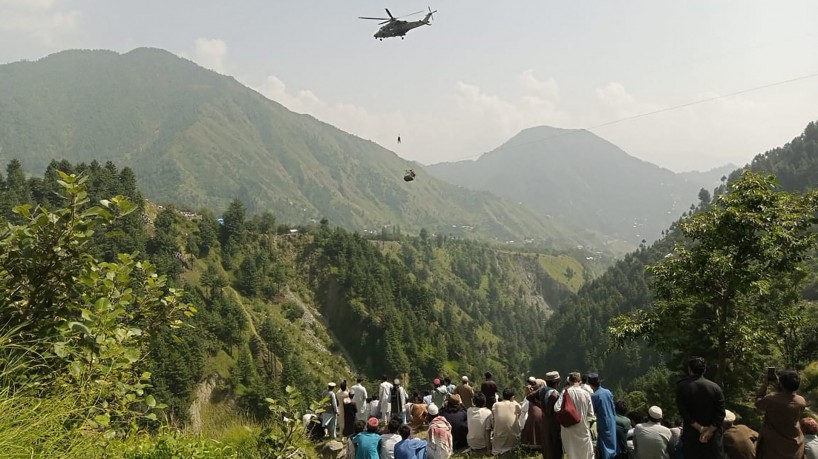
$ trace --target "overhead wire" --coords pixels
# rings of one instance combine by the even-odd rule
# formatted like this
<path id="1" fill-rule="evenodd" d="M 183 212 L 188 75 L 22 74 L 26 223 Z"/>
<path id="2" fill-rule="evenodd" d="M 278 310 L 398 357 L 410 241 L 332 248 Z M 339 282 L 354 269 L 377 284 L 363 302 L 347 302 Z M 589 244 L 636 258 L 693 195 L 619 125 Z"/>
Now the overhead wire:
<path id="1" fill-rule="evenodd" d="M 813 73 L 763 85 L 741 90 L 726 94 L 693 101 L 621 118 L 588 127 L 576 129 L 566 129 L 562 132 L 552 135 L 524 142 L 516 143 L 512 145 L 498 147 L 497 149 L 507 150 L 538 143 L 563 136 L 577 133 L 584 130 L 588 131 L 640 118 L 714 101 L 773 87 L 808 79 L 818 77 L 818 73 Z M 454 162 L 478 158 L 484 154 L 472 155 L 453 160 Z"/>

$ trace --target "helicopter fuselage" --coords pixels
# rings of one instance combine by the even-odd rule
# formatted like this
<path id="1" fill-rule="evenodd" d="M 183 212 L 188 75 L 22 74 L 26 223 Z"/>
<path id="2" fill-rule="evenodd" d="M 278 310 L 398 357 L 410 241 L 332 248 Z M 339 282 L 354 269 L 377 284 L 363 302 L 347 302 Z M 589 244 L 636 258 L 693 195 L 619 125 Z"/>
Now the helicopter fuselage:
<path id="1" fill-rule="evenodd" d="M 403 37 L 412 29 L 425 25 L 430 25 L 430 23 L 428 17 L 418 21 L 412 21 L 394 20 L 384 25 L 374 34 L 374 38 L 379 39 L 394 37 Z"/>

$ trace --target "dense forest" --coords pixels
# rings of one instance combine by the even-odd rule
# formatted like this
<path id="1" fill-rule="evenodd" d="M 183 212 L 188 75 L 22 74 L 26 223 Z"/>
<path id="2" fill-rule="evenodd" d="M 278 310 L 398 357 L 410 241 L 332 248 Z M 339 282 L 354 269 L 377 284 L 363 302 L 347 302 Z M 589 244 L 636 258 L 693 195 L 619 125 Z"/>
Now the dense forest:
<path id="1" fill-rule="evenodd" d="M 804 391 L 813 396 L 818 383 L 816 302 L 818 289 L 814 228 L 817 193 L 789 193 L 816 189 L 818 130 L 813 122 L 795 141 L 758 157 L 746 171 L 734 173 L 717 189 L 700 191 L 699 202 L 650 247 L 644 244 L 598 277 L 592 263 L 575 254 L 526 251 L 509 246 L 501 248 L 425 230 L 408 237 L 395 225 L 367 237 L 334 227 L 325 219 L 311 225 L 289 225 L 268 212 L 251 215 L 237 198 L 220 214 L 145 201 L 132 171 L 109 162 L 84 164 L 53 161 L 41 177 L 27 175 L 14 159 L 0 179 L 2 324 L 0 331 L 0 444 L 15 449 L 81 457 L 80 451 L 145 458 L 162 448 L 212 457 L 263 456 L 302 446 L 285 440 L 292 425 L 270 419 L 291 419 L 319 398 L 326 381 L 364 377 L 371 388 L 382 373 L 402 377 L 411 390 L 425 391 L 434 376 L 467 374 L 477 381 L 481 372 L 491 370 L 501 386 L 521 387 L 526 376 L 552 370 L 600 370 L 609 385 L 636 410 L 656 402 L 675 415 L 672 388 L 685 355 L 699 351 L 714 361 L 710 376 L 726 385 L 729 402 L 751 423 L 756 419 L 746 403 L 747 382 L 764 363 L 804 369 Z M 743 331 L 735 339 L 694 350 L 689 337 L 712 339 L 717 326 L 684 330 L 688 318 L 710 320 L 702 294 L 708 277 L 693 270 L 714 260 L 745 263 L 722 267 L 737 273 L 730 305 L 753 320 L 725 324 Z M 737 343 L 745 351 L 728 356 L 714 353 Z M 166 427 L 187 427 L 202 438 L 186 436 Z M 744 342 L 757 332 L 759 346 Z M 52 411 L 37 412 L 44 399 Z M 685 282 L 697 276 L 693 291 Z"/>
<path id="2" fill-rule="evenodd" d="M 185 314 L 143 335 L 142 356 L 129 364 L 135 372 L 151 375 L 140 386 L 172 426 L 190 425 L 207 434 L 216 426 L 248 416 L 261 424 L 271 415 L 267 399 L 285 397 L 287 386 L 298 388 L 306 401 L 318 399 L 326 380 L 350 380 L 361 374 L 372 385 L 383 373 L 404 378 L 411 390 L 424 391 L 435 376 L 470 374 L 476 381 L 484 371 L 492 371 L 501 385 L 520 386 L 534 363 L 531 357 L 545 352 L 543 337 L 553 307 L 572 295 L 593 273 L 569 253 L 522 252 L 512 247 L 502 250 L 478 242 L 421 231 L 418 236 L 403 235 L 398 227 L 385 228 L 379 235 L 368 237 L 331 227 L 327 219 L 311 226 L 293 226 L 279 222 L 270 212 L 249 216 L 242 202 L 235 199 L 219 218 L 207 209 L 197 212 L 146 202 L 137 188 L 133 172 L 109 162 L 73 165 L 65 161 L 51 163 L 42 177 L 27 176 L 16 159 L 7 165 L 0 195 L 0 211 L 8 224 L 23 228 L 54 212 L 74 218 L 97 216 L 100 204 L 128 203 L 129 212 L 113 212 L 108 220 L 84 234 L 88 238 L 73 256 L 114 267 L 129 253 L 134 264 L 143 260 L 164 279 L 160 291 L 173 293 Z M 66 310 L 66 321 L 79 330 L 90 313 L 78 305 L 78 311 Z M 27 318 L 48 323 L 48 313 Z M 4 313 L 14 314 L 14 303 L 5 303 Z M 14 327 L 2 331 L 15 335 Z"/>
<path id="3" fill-rule="evenodd" d="M 719 196 L 727 192 L 730 186 L 742 176 L 743 169 L 735 172 L 712 192 L 703 189 L 699 194 L 700 203 L 667 229 L 660 240 L 649 246 L 644 245 L 615 264 L 600 277 L 584 285 L 577 295 L 569 298 L 560 305 L 549 325 L 551 332 L 546 337 L 546 353 L 535 361 L 559 368 L 595 369 L 606 375 L 610 384 L 624 391 L 637 388 L 657 392 L 657 388 L 672 388 L 676 380 L 683 372 L 682 363 L 689 350 L 678 350 L 674 352 L 661 352 L 647 346 L 644 340 L 629 341 L 617 347 L 609 332 L 610 320 L 620 315 L 647 309 L 654 303 L 657 286 L 648 268 L 658 264 L 672 253 L 676 244 L 689 244 L 678 226 L 692 215 L 707 212 Z M 786 145 L 757 156 L 747 169 L 754 172 L 775 174 L 779 183 L 776 189 L 780 191 L 800 191 L 813 190 L 818 187 L 818 124 L 810 123 L 802 134 Z M 805 275 L 800 290 L 804 311 L 798 324 L 798 343 L 797 358 L 792 362 L 785 362 L 781 355 L 769 355 L 767 364 L 780 366 L 787 363 L 800 369 L 818 359 L 818 342 L 814 339 L 818 324 L 815 320 L 815 303 L 818 299 L 818 266 L 813 250 L 802 269 Z M 745 398 L 747 387 L 733 389 L 731 395 L 737 402 Z M 564 343 L 570 343 L 571 352 L 566 352 Z"/>

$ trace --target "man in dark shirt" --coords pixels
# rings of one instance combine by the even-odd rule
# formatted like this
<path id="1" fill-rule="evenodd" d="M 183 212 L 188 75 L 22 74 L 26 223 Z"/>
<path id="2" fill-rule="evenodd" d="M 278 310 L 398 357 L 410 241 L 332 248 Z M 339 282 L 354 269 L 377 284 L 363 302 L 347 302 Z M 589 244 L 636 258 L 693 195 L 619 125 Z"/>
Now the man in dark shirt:
<path id="1" fill-rule="evenodd" d="M 486 407 L 491 409 L 496 401 L 497 385 L 492 379 L 492 375 L 489 371 L 484 374 L 485 380 L 481 385 L 481 391 L 486 397 Z"/>
<path id="2" fill-rule="evenodd" d="M 627 440 L 628 432 L 632 427 L 631 421 L 626 415 L 628 411 L 627 406 L 627 401 L 620 399 L 614 402 L 616 416 L 615 420 L 616 424 L 616 454 L 615 459 L 628 459 L 630 456 L 628 444 Z"/>
<path id="3" fill-rule="evenodd" d="M 706 368 L 704 359 L 700 357 L 691 357 L 687 363 L 688 377 L 680 382 L 677 387 L 676 398 L 678 408 L 684 422 L 682 439 L 685 457 L 705 459 L 721 459 L 723 454 L 722 437 L 722 428 L 725 416 L 725 401 L 723 393 L 720 387 L 703 376 Z"/>

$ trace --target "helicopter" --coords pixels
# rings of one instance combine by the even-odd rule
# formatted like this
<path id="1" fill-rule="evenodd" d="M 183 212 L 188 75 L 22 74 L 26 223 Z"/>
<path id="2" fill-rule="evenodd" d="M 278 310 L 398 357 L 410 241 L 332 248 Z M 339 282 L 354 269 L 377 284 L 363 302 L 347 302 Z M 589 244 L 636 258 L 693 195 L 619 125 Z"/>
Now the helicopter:
<path id="1" fill-rule="evenodd" d="M 390 11 L 386 8 L 385 9 L 389 17 L 387 18 L 363 17 L 359 17 L 360 19 L 379 20 L 383 21 L 378 24 L 383 26 L 374 34 L 374 38 L 381 40 L 391 37 L 401 37 L 402 40 L 408 32 L 413 29 L 425 25 L 431 25 L 430 20 L 433 19 L 433 14 L 438 10 L 432 11 L 429 6 L 428 12 L 422 20 L 414 21 L 407 21 L 399 19 L 417 14 L 424 13 L 420 11 L 406 15 L 397 17 L 393 16 Z"/>

